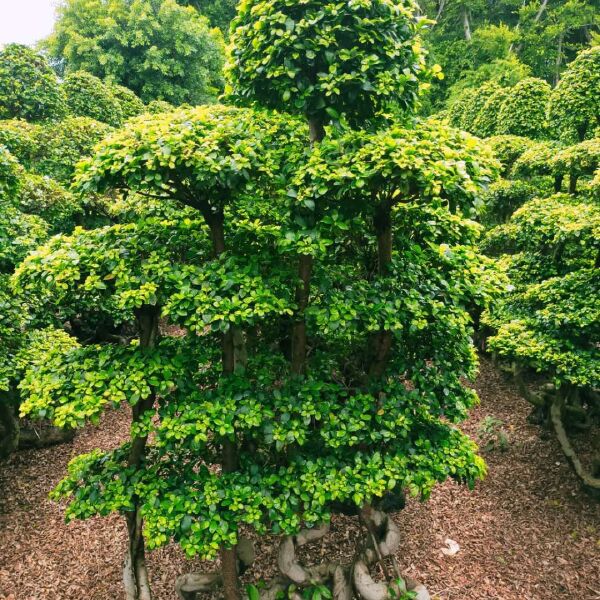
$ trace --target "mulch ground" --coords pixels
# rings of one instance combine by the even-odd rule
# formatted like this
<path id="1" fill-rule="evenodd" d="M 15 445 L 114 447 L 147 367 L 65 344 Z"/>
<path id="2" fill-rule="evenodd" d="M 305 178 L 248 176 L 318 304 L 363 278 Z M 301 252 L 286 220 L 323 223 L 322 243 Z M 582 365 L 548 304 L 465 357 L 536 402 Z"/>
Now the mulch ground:
<path id="1" fill-rule="evenodd" d="M 490 475 L 471 492 L 450 482 L 439 487 L 426 504 L 410 500 L 405 510 L 395 516 L 405 538 L 397 557 L 403 571 L 426 584 L 436 600 L 600 600 L 600 504 L 583 495 L 554 438 L 526 422 L 529 407 L 517 394 L 515 387 L 485 360 L 476 386 L 482 401 L 463 428 L 478 439 L 482 419 L 491 415 L 500 421 L 509 441 L 506 450 L 493 449 L 485 453 Z M 47 494 L 64 473 L 67 462 L 80 453 L 116 445 L 128 434 L 127 414 L 121 411 L 108 413 L 101 424 L 81 432 L 73 442 L 57 447 L 18 453 L 0 467 L 0 598 L 4 600 L 115 600 L 123 598 L 120 567 L 125 545 L 125 531 L 120 518 L 96 519 L 64 525 L 63 508 L 47 500 Z M 150 555 L 150 568 L 156 600 L 175 600 L 173 582 L 176 575 L 196 569 L 208 570 L 210 565 L 185 561 L 176 547 L 169 547 Z M 357 530 L 352 519 L 339 517 L 333 523 L 331 536 L 310 549 L 316 563 L 323 555 L 350 554 Z M 258 560 L 247 576 L 249 580 L 267 577 L 272 573 L 276 541 L 268 538 L 258 542 Z M 457 542 L 461 549 L 452 557 L 440 552 L 448 538 Z"/>

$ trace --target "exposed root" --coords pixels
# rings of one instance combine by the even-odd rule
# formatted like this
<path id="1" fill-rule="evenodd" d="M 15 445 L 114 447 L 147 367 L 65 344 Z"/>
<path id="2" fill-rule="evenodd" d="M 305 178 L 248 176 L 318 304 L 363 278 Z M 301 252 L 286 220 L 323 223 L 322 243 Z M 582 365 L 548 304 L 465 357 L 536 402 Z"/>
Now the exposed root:
<path id="1" fill-rule="evenodd" d="M 563 396 L 557 393 L 554 397 L 550 410 L 551 418 L 556 434 L 562 449 L 570 464 L 582 483 L 585 490 L 595 497 L 600 497 L 600 478 L 594 476 L 594 474 L 587 471 L 581 462 L 570 441 L 563 422 L 563 414 L 565 406 L 565 400 Z"/>
<path id="2" fill-rule="evenodd" d="M 399 530 L 392 518 L 384 512 L 366 506 L 361 513 L 361 520 L 369 534 L 352 562 L 346 565 L 328 561 L 314 566 L 304 566 L 297 557 L 297 549 L 307 544 L 320 540 L 328 534 L 330 527 L 327 523 L 317 528 L 303 530 L 295 536 L 289 536 L 283 539 L 279 548 L 277 559 L 280 575 L 270 581 L 264 589 L 260 590 L 260 600 L 275 600 L 283 594 L 293 600 L 301 600 L 306 589 L 313 585 L 325 585 L 332 591 L 332 600 L 386 600 L 408 590 L 416 592 L 418 600 L 431 600 L 424 586 L 413 580 L 400 578 L 394 561 L 395 577 L 386 577 L 386 581 L 376 582 L 369 570 L 378 562 L 384 570 L 386 558 L 393 558 L 400 545 L 401 539 Z M 217 573 L 183 575 L 177 579 L 176 588 L 179 600 L 194 600 L 196 593 L 205 592 L 214 593 L 222 584 L 222 576 Z M 240 540 L 238 547 L 238 557 L 242 563 L 242 553 L 246 553 L 246 561 L 255 558 L 247 540 Z M 298 590 L 287 595 L 292 585 Z"/>

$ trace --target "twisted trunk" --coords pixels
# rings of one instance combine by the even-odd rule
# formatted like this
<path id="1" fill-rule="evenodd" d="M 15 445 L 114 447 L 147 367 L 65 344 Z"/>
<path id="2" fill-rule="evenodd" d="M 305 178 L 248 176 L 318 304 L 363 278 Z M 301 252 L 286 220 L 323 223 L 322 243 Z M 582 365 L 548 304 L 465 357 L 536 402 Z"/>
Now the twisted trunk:
<path id="1" fill-rule="evenodd" d="M 152 600 L 152 596 L 145 558 L 145 547 L 143 535 L 143 520 L 140 512 L 139 498 L 133 497 L 133 510 L 126 515 L 129 543 L 124 565 L 123 574 L 127 600 Z M 136 315 L 138 324 L 140 348 L 144 351 L 153 348 L 156 344 L 158 333 L 159 309 L 155 306 L 146 305 L 137 311 Z M 141 467 L 145 458 L 147 442 L 147 436 L 133 437 L 128 459 L 128 465 L 137 469 Z M 132 419 L 134 423 L 141 421 L 146 412 L 153 410 L 155 398 L 153 393 L 149 398 L 136 404 L 132 409 Z"/>

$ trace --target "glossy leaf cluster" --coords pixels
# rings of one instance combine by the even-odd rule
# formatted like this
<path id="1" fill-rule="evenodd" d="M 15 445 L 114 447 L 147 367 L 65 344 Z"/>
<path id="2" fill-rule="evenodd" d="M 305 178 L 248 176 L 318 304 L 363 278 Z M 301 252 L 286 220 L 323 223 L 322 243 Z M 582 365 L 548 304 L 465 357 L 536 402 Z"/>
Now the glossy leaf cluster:
<path id="1" fill-rule="evenodd" d="M 420 26 L 416 13 L 416 4 L 411 0 L 353 0 L 349 2 L 332 1 L 258 0 L 244 0 L 239 4 L 237 16 L 232 23 L 232 49 L 228 71 L 233 96 L 241 102 L 258 102 L 264 106 L 304 114 L 324 122 L 346 115 L 352 121 L 360 122 L 372 117 L 392 102 L 405 110 L 411 111 L 417 100 L 420 82 L 425 76 L 424 54 L 417 36 Z"/>

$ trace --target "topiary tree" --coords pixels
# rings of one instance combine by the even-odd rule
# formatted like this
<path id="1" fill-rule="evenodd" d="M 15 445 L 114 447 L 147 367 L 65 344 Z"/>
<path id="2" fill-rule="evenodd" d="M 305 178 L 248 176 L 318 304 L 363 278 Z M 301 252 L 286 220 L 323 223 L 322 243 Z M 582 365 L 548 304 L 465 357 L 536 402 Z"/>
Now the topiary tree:
<path id="1" fill-rule="evenodd" d="M 146 107 L 146 112 L 153 114 L 158 114 L 175 110 L 175 106 L 174 106 L 168 102 L 160 100 L 152 100 Z"/>
<path id="2" fill-rule="evenodd" d="M 568 431 L 574 428 L 589 432 L 598 423 L 599 401 L 597 392 L 600 381 L 600 355 L 597 343 L 599 333 L 600 313 L 598 268 L 600 264 L 600 211 L 597 204 L 567 195 L 558 195 L 547 199 L 536 199 L 520 208 L 508 223 L 491 231 L 486 241 L 488 252 L 499 256 L 515 288 L 483 316 L 483 322 L 494 331 L 488 342 L 490 350 L 513 363 L 518 382 L 525 397 L 534 405 L 536 419 L 547 423 L 554 428 L 564 452 L 586 489 L 598 495 L 600 482 L 591 465 L 584 464 L 571 444 Z M 533 392 L 524 380 L 529 370 L 542 375 L 547 383 Z"/>
<path id="3" fill-rule="evenodd" d="M 514 163 L 511 173 L 513 177 L 522 179 L 533 180 L 537 179 L 536 183 L 543 187 L 541 178 L 548 177 L 554 177 L 554 192 L 561 192 L 564 175 L 558 172 L 554 167 L 554 160 L 561 147 L 554 142 L 535 142 L 526 150 L 521 155 Z"/>
<path id="4" fill-rule="evenodd" d="M 577 193 L 577 183 L 581 177 L 593 177 L 600 165 L 600 138 L 594 138 L 564 149 L 559 152 L 553 157 L 552 163 L 552 169 L 557 179 L 561 180 L 565 177 L 569 177 L 569 191 L 572 195 Z"/>
<path id="5" fill-rule="evenodd" d="M 20 192 L 23 171 L 17 162 L 4 147 L 0 145 L 0 457 L 5 457 L 17 448 L 19 442 L 20 430 L 16 412 L 18 401 L 14 388 L 18 370 L 16 357 L 22 345 L 26 321 L 26 313 L 22 302 L 16 298 L 9 285 L 9 277 L 17 263 L 34 247 L 46 238 L 47 226 L 41 219 L 24 214 L 17 208 L 17 197 Z"/>
<path id="6" fill-rule="evenodd" d="M 511 93 L 505 100 L 501 108 L 498 118 L 498 134 L 525 136 L 534 139 L 544 138 L 547 134 L 546 112 L 551 90 L 550 85 L 545 81 L 534 78 L 528 78 L 519 82 L 511 89 Z"/>
<path id="7" fill-rule="evenodd" d="M 63 86 L 68 107 L 72 115 L 80 117 L 86 117 L 115 126 L 121 125 L 123 118 L 120 103 L 113 94 L 110 87 L 105 85 L 100 79 L 91 74 L 84 71 L 79 71 L 69 74 L 64 81 Z"/>
<path id="8" fill-rule="evenodd" d="M 600 46 L 595 46 L 581 52 L 569 66 L 551 95 L 548 110 L 550 124 L 554 133 L 564 141 L 568 143 L 583 141 L 587 138 L 593 136 L 595 131 L 600 125 Z"/>
<path id="9" fill-rule="evenodd" d="M 484 205 L 483 218 L 483 223 L 487 226 L 498 225 L 506 222 L 518 208 L 535 197 L 538 192 L 538 188 L 529 182 L 505 180 L 501 180 L 492 184 L 486 192 L 483 201 Z"/>
<path id="10" fill-rule="evenodd" d="M 492 81 L 487 83 L 476 89 L 472 89 L 468 92 L 464 92 L 456 101 L 452 109 L 453 120 L 453 124 L 466 130 L 472 133 L 476 133 L 476 122 L 484 109 L 489 100 L 502 90 L 498 84 Z"/>
<path id="11" fill-rule="evenodd" d="M 67 232 L 72 230 L 76 225 L 81 223 L 84 211 L 82 198 L 76 196 L 50 177 L 29 173 L 24 173 L 21 179 L 21 185 L 16 199 L 19 209 L 27 214 L 40 216 L 50 226 L 50 233 Z"/>
<path id="12" fill-rule="evenodd" d="M 471 106 L 474 105 L 477 99 L 478 91 L 474 88 L 466 88 L 457 96 L 451 101 L 449 108 L 449 121 L 452 126 L 464 129 L 466 130 L 466 122 L 464 119 L 465 115 L 471 112 Z"/>
<path id="13" fill-rule="evenodd" d="M 22 119 L 30 121 L 37 121 L 59 119 L 65 115 L 66 109 L 64 96 L 55 73 L 48 64 L 46 59 L 26 46 L 15 44 L 8 44 L 0 53 L 0 119 Z"/>
<path id="14" fill-rule="evenodd" d="M 497 87 L 485 101 L 481 109 L 478 113 L 473 122 L 472 131 L 477 136 L 486 138 L 498 134 L 498 120 L 501 109 L 504 102 L 510 94 L 510 88 Z"/>
<path id="15" fill-rule="evenodd" d="M 233 97 L 242 102 L 258 102 L 264 106 L 306 115 L 316 136 L 321 137 L 322 125 L 343 115 L 356 124 L 374 116 L 393 101 L 403 109 L 410 109 L 416 101 L 420 81 L 425 74 L 424 55 L 419 43 L 413 43 L 420 28 L 418 20 L 414 18 L 415 4 L 412 0 L 377 0 L 373 2 L 354 2 L 342 5 L 336 2 L 309 1 L 300 3 L 289 0 L 270 2 L 240 2 L 237 16 L 232 25 L 232 49 L 228 69 L 229 76 L 234 82 Z"/>
<path id="16" fill-rule="evenodd" d="M 26 168 L 30 168 L 35 160 L 40 150 L 38 140 L 42 127 L 41 125 L 30 123 L 20 119 L 0 120 L 0 145 L 5 146 L 16 159 Z"/>
<path id="17" fill-rule="evenodd" d="M 43 176 L 48 176 L 63 184 L 70 184 L 77 163 L 85 157 L 90 155 L 95 145 L 110 133 L 111 127 L 106 124 L 87 117 L 69 117 L 61 121 L 47 125 L 39 132 L 38 145 L 40 152 L 32 166 L 35 172 Z"/>
<path id="18" fill-rule="evenodd" d="M 116 84 L 108 84 L 108 88 L 110 92 L 119 104 L 121 113 L 123 120 L 142 114 L 145 110 L 145 106 L 141 99 L 131 90 L 123 86 Z"/>
<path id="19" fill-rule="evenodd" d="M 525 137 L 509 135 L 498 135 L 487 139 L 486 142 L 490 147 L 496 157 L 500 162 L 502 166 L 502 175 L 506 176 L 510 173 L 519 157 L 531 148 L 537 146 L 535 141 Z"/>
<path id="20" fill-rule="evenodd" d="M 180 206 L 182 216 L 92 232 L 77 230 L 69 240 L 54 239 L 18 269 L 18 289 L 71 315 L 85 306 L 136 324 L 137 343 L 37 355 L 22 386 L 26 412 L 51 414 L 57 422 L 78 424 L 97 415 L 110 399 L 133 405 L 131 442 L 112 452 L 97 452 L 75 459 L 55 496 L 71 498 L 68 516 L 82 518 L 117 511 L 127 516 L 129 539 L 125 573 L 128 599 L 150 598 L 144 551 L 175 539 L 190 556 L 221 557 L 221 573 L 183 576 L 176 585 L 182 598 L 223 585 L 227 600 L 241 597 L 236 566 L 246 544 L 236 546 L 243 523 L 261 533 L 285 534 L 278 560 L 283 574 L 260 592 L 251 587 L 249 596 L 271 598 L 299 587 L 308 595 L 314 583 L 339 598 L 403 592 L 401 575 L 377 586 L 369 571 L 375 562 L 394 553 L 400 542 L 393 520 L 377 509 L 376 501 L 390 492 L 399 503 L 404 489 L 426 498 L 436 483 L 450 477 L 472 485 L 485 469 L 472 441 L 456 428 L 477 398 L 462 377 L 473 377 L 476 367 L 469 310 L 484 303 L 493 284 L 475 248 L 479 227 L 468 218 L 476 213 L 482 188 L 495 176 L 496 166 L 487 148 L 476 139 L 437 123 L 377 132 L 349 131 L 341 137 L 325 138 L 330 119 L 362 124 L 392 103 L 409 113 L 417 98 L 419 77 L 424 73 L 412 3 L 243 2 L 233 35 L 232 94 L 242 102 L 258 101 L 301 114 L 310 122 L 248 108 L 214 106 L 136 118 L 96 148 L 95 156 L 81 165 L 77 184 L 84 193 L 122 191 Z M 298 532 L 327 522 L 334 510 L 359 513 L 368 532 L 351 565 L 328 563 L 307 569 L 296 559 L 296 547 L 325 534 L 327 528 Z M 186 331 L 177 339 L 161 339 L 157 321 L 161 314 Z M 325 49 L 314 43 L 315 35 L 332 27 Z"/>

